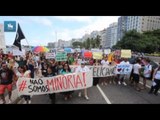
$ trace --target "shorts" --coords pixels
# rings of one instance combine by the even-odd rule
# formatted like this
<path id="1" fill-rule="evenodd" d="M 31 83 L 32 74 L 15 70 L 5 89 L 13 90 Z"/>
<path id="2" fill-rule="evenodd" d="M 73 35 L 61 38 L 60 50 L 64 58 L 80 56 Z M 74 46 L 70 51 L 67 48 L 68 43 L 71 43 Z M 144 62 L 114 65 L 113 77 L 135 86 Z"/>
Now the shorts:
<path id="1" fill-rule="evenodd" d="M 140 78 L 138 74 L 133 74 L 133 80 L 137 83 L 139 83 L 139 78 Z"/>
<path id="2" fill-rule="evenodd" d="M 5 92 L 6 87 L 9 92 L 13 91 L 12 90 L 12 84 L 7 84 L 9 85 L 0 85 L 0 94 L 4 94 Z"/>

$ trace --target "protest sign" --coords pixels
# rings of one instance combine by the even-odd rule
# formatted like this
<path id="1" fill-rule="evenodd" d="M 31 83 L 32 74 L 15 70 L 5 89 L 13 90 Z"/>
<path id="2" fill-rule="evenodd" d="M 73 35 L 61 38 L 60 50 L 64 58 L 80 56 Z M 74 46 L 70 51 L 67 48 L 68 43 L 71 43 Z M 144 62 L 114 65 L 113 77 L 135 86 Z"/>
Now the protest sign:
<path id="1" fill-rule="evenodd" d="M 12 52 L 13 52 L 13 56 L 24 56 L 25 54 L 25 50 L 23 48 L 21 52 L 19 49 L 13 49 Z"/>
<path id="2" fill-rule="evenodd" d="M 111 49 L 105 49 L 104 52 L 104 54 L 110 54 L 111 53 Z"/>
<path id="3" fill-rule="evenodd" d="M 90 70 L 92 71 L 93 77 L 104 77 L 111 76 L 115 75 L 115 66 L 86 66 L 89 67 Z M 71 65 L 70 67 L 72 72 L 75 72 L 76 68 L 77 70 L 78 65 Z"/>
<path id="4" fill-rule="evenodd" d="M 53 77 L 35 78 L 19 78 L 17 82 L 17 87 L 19 97 L 21 95 L 39 95 L 51 93 L 55 93 L 69 91 L 82 89 L 91 87 L 93 83 L 93 77 L 91 71 L 88 72 L 74 73 L 73 73 L 62 75 L 55 76 Z"/>
<path id="5" fill-rule="evenodd" d="M 92 52 L 90 51 L 85 51 L 83 54 L 84 58 L 92 58 Z"/>
<path id="6" fill-rule="evenodd" d="M 65 52 L 57 52 L 56 55 L 56 61 L 67 61 L 67 53 Z"/>
<path id="7" fill-rule="evenodd" d="M 131 50 L 121 50 L 121 58 L 131 58 Z"/>
<path id="8" fill-rule="evenodd" d="M 114 73 L 119 74 L 130 74 L 132 70 L 132 65 L 130 64 L 118 64 L 116 67 L 116 72 Z"/>
<path id="9" fill-rule="evenodd" d="M 51 59 L 55 58 L 56 54 L 55 56 L 55 53 L 46 53 L 46 59 Z"/>
<path id="10" fill-rule="evenodd" d="M 102 52 L 102 50 L 98 49 L 91 49 L 92 52 Z"/>
<path id="11" fill-rule="evenodd" d="M 102 59 L 102 52 L 93 52 L 93 59 Z"/>
<path id="12" fill-rule="evenodd" d="M 121 54 L 121 50 L 117 50 L 115 51 L 114 52 L 115 57 L 116 56 L 120 56 Z"/>

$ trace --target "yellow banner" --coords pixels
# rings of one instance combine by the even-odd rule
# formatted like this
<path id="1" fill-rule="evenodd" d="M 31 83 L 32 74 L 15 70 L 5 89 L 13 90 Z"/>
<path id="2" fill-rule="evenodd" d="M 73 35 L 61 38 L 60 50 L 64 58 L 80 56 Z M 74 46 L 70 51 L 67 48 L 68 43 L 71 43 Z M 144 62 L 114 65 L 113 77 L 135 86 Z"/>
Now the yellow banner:
<path id="1" fill-rule="evenodd" d="M 131 58 L 131 50 L 121 50 L 121 58 Z"/>
<path id="2" fill-rule="evenodd" d="M 102 52 L 93 52 L 93 59 L 102 59 Z"/>

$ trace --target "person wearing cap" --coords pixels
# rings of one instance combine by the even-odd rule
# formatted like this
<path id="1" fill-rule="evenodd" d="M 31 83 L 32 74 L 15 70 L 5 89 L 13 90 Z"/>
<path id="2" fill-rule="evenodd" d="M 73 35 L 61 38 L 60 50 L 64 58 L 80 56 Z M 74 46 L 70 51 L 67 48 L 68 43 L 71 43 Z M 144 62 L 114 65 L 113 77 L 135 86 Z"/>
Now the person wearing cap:
<path id="1" fill-rule="evenodd" d="M 77 73 L 78 72 L 88 72 L 90 70 L 86 65 L 84 61 L 82 61 L 80 67 L 79 65 L 75 72 Z M 87 94 L 87 89 L 85 87 L 84 91 L 84 95 L 85 99 L 89 100 L 89 98 Z M 81 96 L 81 90 L 78 95 L 80 98 Z"/>

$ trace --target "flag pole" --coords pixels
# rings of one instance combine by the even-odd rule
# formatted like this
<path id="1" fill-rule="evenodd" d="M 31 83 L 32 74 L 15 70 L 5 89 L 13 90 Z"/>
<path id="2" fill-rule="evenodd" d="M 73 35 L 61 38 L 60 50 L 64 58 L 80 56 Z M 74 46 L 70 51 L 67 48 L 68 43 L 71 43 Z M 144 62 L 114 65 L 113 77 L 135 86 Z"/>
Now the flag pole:
<path id="1" fill-rule="evenodd" d="M 29 47 L 30 51 L 32 51 L 31 47 L 27 39 L 25 38 L 26 41 Z"/>

